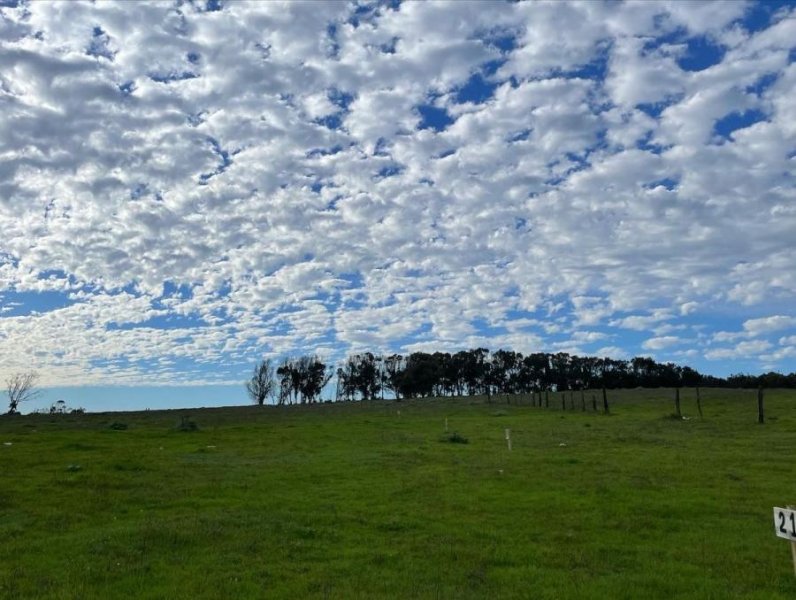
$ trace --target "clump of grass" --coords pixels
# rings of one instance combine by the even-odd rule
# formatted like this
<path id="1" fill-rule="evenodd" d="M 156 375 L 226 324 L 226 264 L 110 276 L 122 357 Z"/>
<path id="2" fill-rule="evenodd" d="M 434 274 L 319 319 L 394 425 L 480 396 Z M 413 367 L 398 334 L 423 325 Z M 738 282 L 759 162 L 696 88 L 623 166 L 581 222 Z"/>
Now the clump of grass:
<path id="1" fill-rule="evenodd" d="M 122 422 L 115 421 L 108 427 L 112 430 L 120 431 L 129 429 L 127 424 Z"/>
<path id="2" fill-rule="evenodd" d="M 69 472 L 76 472 L 82 470 L 82 466 L 78 464 L 69 464 L 66 469 Z"/>
<path id="3" fill-rule="evenodd" d="M 192 421 L 188 415 L 182 416 L 180 420 L 175 427 L 175 430 L 181 432 L 193 432 L 198 431 L 199 428 L 196 422 Z"/>
<path id="4" fill-rule="evenodd" d="M 499 411 L 494 411 L 492 414 L 492 416 L 499 417 L 508 416 L 508 412 L 507 412 L 504 410 L 497 410 Z"/>
<path id="5" fill-rule="evenodd" d="M 444 436 L 441 441 L 451 443 L 461 444 L 465 444 L 470 443 L 468 439 L 457 432 L 453 432 Z"/>

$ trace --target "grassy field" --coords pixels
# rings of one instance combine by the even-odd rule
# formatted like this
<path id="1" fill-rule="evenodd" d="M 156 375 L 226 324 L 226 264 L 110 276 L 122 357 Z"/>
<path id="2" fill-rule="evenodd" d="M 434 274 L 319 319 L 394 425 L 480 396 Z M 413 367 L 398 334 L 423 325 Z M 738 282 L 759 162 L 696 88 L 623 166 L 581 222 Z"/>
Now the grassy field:
<path id="1" fill-rule="evenodd" d="M 758 426 L 754 391 L 703 390 L 704 420 L 697 418 L 692 389 L 683 391 L 684 420 L 673 420 L 672 390 L 633 390 L 611 393 L 611 416 L 579 411 L 561 411 L 560 394 L 552 394 L 550 409 L 473 399 L 323 405 L 0 418 L 0 598 L 368 598 L 795 598 L 796 585 L 788 542 L 773 535 L 772 507 L 796 502 L 796 392 L 770 391 L 766 394 L 767 424 Z M 444 421 L 467 440 L 468 444 L 445 442 Z M 200 428 L 193 432 L 175 431 L 175 426 L 186 413 Z M 511 428 L 513 451 L 507 451 L 504 429 Z M 110 428 L 114 421 L 128 425 L 125 431 Z"/>

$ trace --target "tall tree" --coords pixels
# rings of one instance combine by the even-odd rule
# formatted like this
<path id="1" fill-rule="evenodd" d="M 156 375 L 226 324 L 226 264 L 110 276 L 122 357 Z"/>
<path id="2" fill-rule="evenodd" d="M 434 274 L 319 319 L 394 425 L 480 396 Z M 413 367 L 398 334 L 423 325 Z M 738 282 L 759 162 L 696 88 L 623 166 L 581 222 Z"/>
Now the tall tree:
<path id="1" fill-rule="evenodd" d="M 488 381 L 489 363 L 489 350 L 485 348 L 468 349 L 464 373 L 464 379 L 468 390 L 468 394 L 472 395 L 488 393 L 489 389 Z"/>
<path id="2" fill-rule="evenodd" d="M 334 368 L 328 368 L 316 355 L 305 355 L 295 358 L 285 358 L 280 365 L 276 372 L 279 379 L 279 404 L 292 403 L 310 403 L 317 402 L 323 389 L 328 383 L 334 374 Z"/>
<path id="3" fill-rule="evenodd" d="M 384 386 L 394 393 L 396 400 L 400 400 L 401 392 L 401 380 L 406 366 L 406 362 L 403 356 L 399 354 L 396 354 L 384 357 L 383 363 L 384 373 Z"/>
<path id="4" fill-rule="evenodd" d="M 376 398 L 381 390 L 382 384 L 381 359 L 369 352 L 349 356 L 341 369 L 338 370 L 338 377 L 340 378 L 341 392 L 346 398 L 352 399 L 357 392 L 363 400 L 370 400 Z"/>
<path id="5" fill-rule="evenodd" d="M 436 385 L 438 385 L 440 374 L 439 364 L 430 353 L 416 352 L 410 355 L 406 362 L 406 366 L 400 379 L 400 391 L 402 395 L 409 397 L 425 397 L 432 396 Z"/>
<path id="6" fill-rule="evenodd" d="M 34 399 L 39 393 L 36 386 L 39 376 L 36 372 L 20 372 L 12 375 L 6 380 L 6 393 L 9 399 L 9 409 L 8 414 L 14 414 L 18 412 L 19 404 Z"/>
<path id="7" fill-rule="evenodd" d="M 246 388 L 249 395 L 253 402 L 261 406 L 265 403 L 266 399 L 274 394 L 276 385 L 275 378 L 275 370 L 271 359 L 264 359 L 255 366 L 253 374 L 250 380 L 246 384 Z"/>

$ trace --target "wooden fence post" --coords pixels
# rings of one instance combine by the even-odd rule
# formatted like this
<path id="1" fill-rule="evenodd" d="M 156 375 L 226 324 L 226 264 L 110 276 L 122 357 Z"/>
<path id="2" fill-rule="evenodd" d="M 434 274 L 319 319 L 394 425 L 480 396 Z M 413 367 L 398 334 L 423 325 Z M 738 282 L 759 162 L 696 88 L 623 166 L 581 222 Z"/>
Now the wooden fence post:
<path id="1" fill-rule="evenodd" d="M 566 410 L 566 393 L 564 392 L 562 392 L 562 410 Z"/>
<path id="2" fill-rule="evenodd" d="M 700 388 L 696 386 L 696 396 L 698 412 L 701 420 L 703 418 L 703 414 L 702 410 L 700 392 Z"/>
<path id="3" fill-rule="evenodd" d="M 580 392 L 581 400 L 582 412 L 586 412 L 585 394 L 583 389 L 581 388 Z"/>
<path id="4" fill-rule="evenodd" d="M 549 408 L 549 392 L 547 389 L 545 392 L 545 408 Z"/>
<path id="5" fill-rule="evenodd" d="M 597 405 L 596 394 L 592 393 L 592 404 L 593 412 L 597 412 Z"/>
<path id="6" fill-rule="evenodd" d="M 757 395 L 758 415 L 758 424 L 764 424 L 764 400 L 763 387 L 759 387 Z"/>
<path id="7" fill-rule="evenodd" d="M 603 386 L 602 390 L 603 400 L 604 414 L 609 414 L 609 407 L 606 388 Z"/>
<path id="8" fill-rule="evenodd" d="M 682 417 L 680 405 L 680 390 L 679 388 L 675 388 L 675 413 L 678 418 Z"/>
<path id="9" fill-rule="evenodd" d="M 791 540 L 790 544 L 791 546 L 792 559 L 793 559 L 794 572 L 796 575 L 796 541 Z M 796 506 L 792 505 L 787 505 L 788 510 L 796 510 Z"/>

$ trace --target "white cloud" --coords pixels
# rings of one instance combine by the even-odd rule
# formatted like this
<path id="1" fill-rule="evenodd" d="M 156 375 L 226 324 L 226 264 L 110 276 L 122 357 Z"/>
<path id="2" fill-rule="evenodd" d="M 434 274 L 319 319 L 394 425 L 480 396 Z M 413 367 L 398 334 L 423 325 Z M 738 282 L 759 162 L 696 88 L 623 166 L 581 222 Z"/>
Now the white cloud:
<path id="1" fill-rule="evenodd" d="M 615 346 L 608 346 L 598 349 L 594 354 L 599 357 L 608 357 L 617 360 L 621 360 L 628 359 L 629 355 L 627 351 L 622 348 Z"/>
<path id="2" fill-rule="evenodd" d="M 617 327 L 639 331 L 644 331 L 649 330 L 662 322 L 672 318 L 668 311 L 659 309 L 654 311 L 649 315 L 633 315 L 616 320 L 611 322 L 610 325 Z"/>
<path id="3" fill-rule="evenodd" d="M 746 359 L 756 359 L 763 358 L 760 354 L 771 348 L 771 344 L 764 340 L 743 341 L 733 347 L 712 349 L 705 353 L 706 358 L 712 360 L 745 358 Z"/>
<path id="4" fill-rule="evenodd" d="M 591 331 L 576 331 L 572 333 L 571 338 L 574 341 L 585 343 L 589 343 L 602 340 L 607 338 L 609 336 L 606 334 L 601 332 Z"/>
<path id="5" fill-rule="evenodd" d="M 779 331 L 796 327 L 796 318 L 783 315 L 775 315 L 773 316 L 750 319 L 743 322 L 743 330 L 731 332 L 729 331 L 721 331 L 715 332 L 712 336 L 712 340 L 719 343 L 763 336 Z M 781 345 L 785 343 L 786 338 L 780 340 Z"/>
<path id="6" fill-rule="evenodd" d="M 680 307 L 680 314 L 685 316 L 693 313 L 699 308 L 699 303 L 691 301 L 693 302 L 689 302 L 683 303 Z"/>
<path id="7" fill-rule="evenodd" d="M 753 336 L 796 327 L 796 317 L 780 315 L 766 317 L 748 320 L 743 323 L 744 330 Z"/>
<path id="8" fill-rule="evenodd" d="M 146 361 L 174 360 L 156 373 L 159 382 L 194 380 L 205 365 L 216 365 L 222 380 L 254 354 L 321 350 L 340 354 L 357 347 L 454 348 L 477 344 L 531 350 L 560 343 L 560 332 L 574 332 L 567 346 L 597 342 L 604 325 L 654 334 L 642 347 L 655 350 L 675 345 L 681 316 L 737 313 L 737 304 L 753 306 L 759 315 L 780 312 L 796 298 L 795 193 L 792 184 L 796 78 L 793 11 L 765 30 L 750 33 L 733 21 L 745 11 L 743 3 L 407 3 L 362 9 L 348 3 L 228 2 L 220 12 L 204 12 L 200 4 L 36 2 L 0 10 L 0 293 L 71 292 L 71 305 L 33 315 L 0 307 L 0 362 L 7 371 L 30 363 L 49 368 L 51 382 L 133 381 L 151 375 Z M 689 36 L 706 35 L 727 50 L 723 61 L 699 72 L 684 72 L 678 63 Z M 733 335 L 764 335 L 793 326 L 792 316 L 747 320 L 739 334 L 716 334 L 714 341 L 734 341 Z M 759 111 L 764 120 L 721 139 L 714 131 L 719 120 L 745 109 Z M 420 103 L 446 111 L 452 120 L 442 131 L 421 127 Z M 460 102 L 460 94 L 476 72 L 490 85 L 483 102 Z M 606 352 L 621 356 L 632 346 L 612 334 Z M 193 324 L 166 328 L 161 320 L 178 317 Z M 165 283 L 190 291 L 164 298 Z M 759 93 L 753 87 L 766 77 L 774 82 Z M 638 103 L 659 103 L 660 115 Z"/>
<path id="9" fill-rule="evenodd" d="M 680 343 L 680 338 L 673 336 L 661 336 L 648 339 L 642 343 L 642 347 L 648 350 L 661 350 Z"/>
<path id="10" fill-rule="evenodd" d="M 772 366 L 787 360 L 796 359 L 796 345 L 792 345 L 778 348 L 772 352 L 761 355 L 760 358 L 764 361 L 770 361 L 767 370 L 772 370 L 775 368 Z"/>

